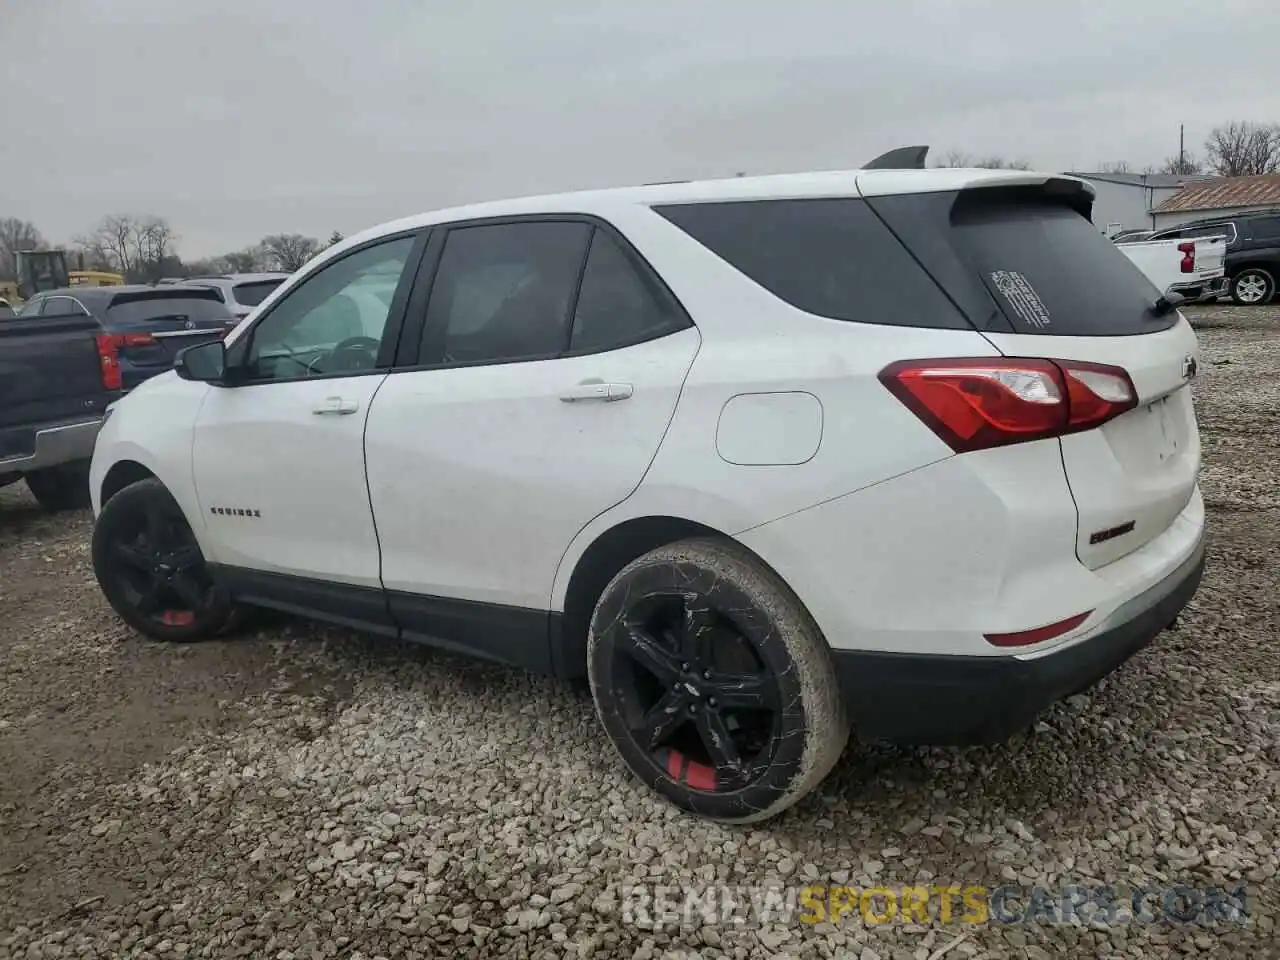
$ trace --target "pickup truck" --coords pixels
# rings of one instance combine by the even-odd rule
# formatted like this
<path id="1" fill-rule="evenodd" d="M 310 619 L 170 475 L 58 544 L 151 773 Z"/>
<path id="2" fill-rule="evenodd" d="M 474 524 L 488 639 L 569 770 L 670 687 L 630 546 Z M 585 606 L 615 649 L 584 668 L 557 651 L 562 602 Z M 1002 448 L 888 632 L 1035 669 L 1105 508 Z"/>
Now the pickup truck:
<path id="1" fill-rule="evenodd" d="M 1226 241 L 1223 236 L 1196 238 L 1119 242 L 1117 246 L 1143 273 L 1162 294 L 1177 293 L 1190 302 L 1212 301 L 1228 293 L 1228 280 L 1225 274 Z"/>
<path id="2" fill-rule="evenodd" d="M 77 509 L 89 505 L 88 470 L 96 439 L 109 404 L 120 396 L 120 377 L 117 356 L 97 321 L 87 315 L 78 317 L 0 318 L 0 488 L 24 479 L 37 501 L 47 510 Z"/>

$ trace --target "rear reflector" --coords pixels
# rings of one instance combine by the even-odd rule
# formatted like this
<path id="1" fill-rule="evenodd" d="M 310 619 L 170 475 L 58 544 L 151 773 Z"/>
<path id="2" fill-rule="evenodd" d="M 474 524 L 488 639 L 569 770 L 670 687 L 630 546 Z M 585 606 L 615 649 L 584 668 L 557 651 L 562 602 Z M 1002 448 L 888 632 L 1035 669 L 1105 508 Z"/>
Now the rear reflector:
<path id="1" fill-rule="evenodd" d="M 1131 380 L 1122 368 L 1098 364 L 1030 358 L 959 358 L 898 362 L 887 367 L 879 374 L 880 382 L 957 453 L 1064 435 L 1096 427 L 1136 406 L 1137 396 Z"/>
<path id="2" fill-rule="evenodd" d="M 1025 631 L 1010 633 L 984 634 L 985 639 L 993 645 L 1001 647 L 1017 647 L 1034 645 L 1062 635 L 1076 628 L 1088 618 L 1092 611 L 1086 611 L 1055 623 Z"/>

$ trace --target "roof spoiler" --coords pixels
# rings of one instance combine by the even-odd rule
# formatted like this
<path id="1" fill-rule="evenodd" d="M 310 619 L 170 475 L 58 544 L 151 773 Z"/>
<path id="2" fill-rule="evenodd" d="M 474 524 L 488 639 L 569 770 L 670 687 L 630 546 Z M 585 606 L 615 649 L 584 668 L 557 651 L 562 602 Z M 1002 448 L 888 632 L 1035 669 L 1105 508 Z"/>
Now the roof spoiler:
<path id="1" fill-rule="evenodd" d="M 896 148 L 880 155 L 863 166 L 864 170 L 882 169 L 903 170 L 909 169 L 916 170 L 925 169 L 926 157 L 930 148 L 926 145 L 919 145 Z"/>

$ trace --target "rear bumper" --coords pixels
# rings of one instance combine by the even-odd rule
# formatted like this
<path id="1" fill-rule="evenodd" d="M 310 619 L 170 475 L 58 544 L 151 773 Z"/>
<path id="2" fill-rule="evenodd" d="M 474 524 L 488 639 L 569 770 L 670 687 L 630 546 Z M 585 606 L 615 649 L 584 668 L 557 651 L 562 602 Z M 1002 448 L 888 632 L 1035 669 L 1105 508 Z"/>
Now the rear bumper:
<path id="1" fill-rule="evenodd" d="M 1216 278 L 1172 285 L 1170 289 L 1185 296 L 1190 300 L 1194 302 L 1212 301 L 1226 295 L 1229 287 L 1229 280 L 1224 276 Z"/>
<path id="2" fill-rule="evenodd" d="M 950 656 L 833 650 L 840 687 L 854 724 L 855 735 L 866 741 L 945 745 L 998 742 L 1031 725 L 1037 715 L 1052 703 L 1086 688 L 1112 672 L 1172 623 L 1196 592 L 1204 569 L 1203 539 L 1190 557 L 1168 576 L 1118 609 L 1095 634 L 1066 648 L 1024 658 L 1009 656 Z"/>
<path id="3" fill-rule="evenodd" d="M 88 461 L 92 456 L 97 435 L 103 423 L 102 416 L 38 429 L 35 433 L 32 452 L 0 460 L 0 475 L 24 473 L 78 461 Z"/>

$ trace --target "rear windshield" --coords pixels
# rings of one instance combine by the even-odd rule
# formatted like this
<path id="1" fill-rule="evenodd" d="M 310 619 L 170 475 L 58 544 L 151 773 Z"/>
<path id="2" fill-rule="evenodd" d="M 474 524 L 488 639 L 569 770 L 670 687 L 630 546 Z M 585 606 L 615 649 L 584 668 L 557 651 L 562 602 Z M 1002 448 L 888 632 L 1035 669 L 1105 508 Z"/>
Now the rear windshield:
<path id="1" fill-rule="evenodd" d="M 257 306 L 277 287 L 282 283 L 283 279 L 270 280 L 249 282 L 238 284 L 233 287 L 233 295 L 236 302 L 245 306 Z"/>
<path id="2" fill-rule="evenodd" d="M 1152 309 L 1160 292 L 1117 246 L 1102 235 L 1065 192 L 1035 186 L 978 188 L 958 193 L 912 194 L 873 198 L 869 202 L 980 330 L 1062 336 L 1134 335 L 1155 332 L 1172 326 L 1179 317 L 1173 310 L 1158 318 Z"/>
<path id="3" fill-rule="evenodd" d="M 741 201 L 660 206 L 653 209 L 759 285 L 798 309 L 833 319 L 904 326 L 969 329 L 969 325 L 863 199 L 823 199 Z"/>
<path id="4" fill-rule="evenodd" d="M 233 317 L 219 300 L 215 292 L 211 290 L 208 296 L 187 292 L 175 295 L 158 290 L 139 294 L 124 294 L 115 296 L 106 312 L 107 319 L 111 324 L 131 325 L 162 321 L 187 320 L 195 322 L 224 320 Z"/>

